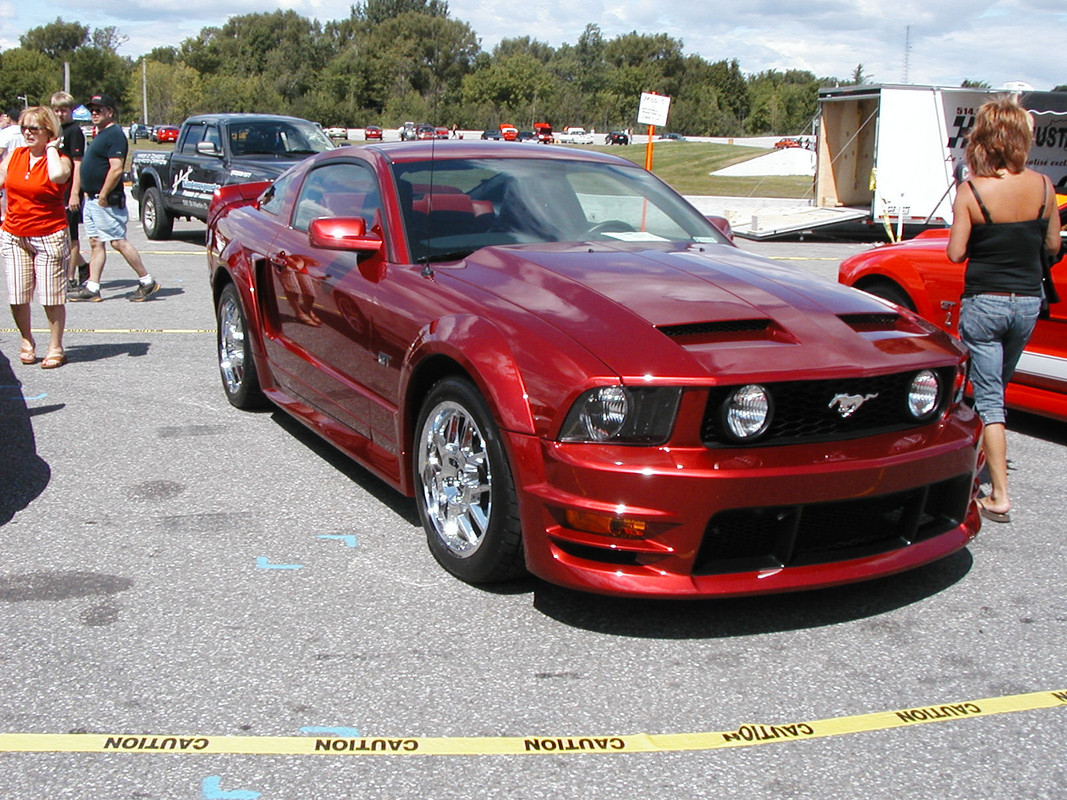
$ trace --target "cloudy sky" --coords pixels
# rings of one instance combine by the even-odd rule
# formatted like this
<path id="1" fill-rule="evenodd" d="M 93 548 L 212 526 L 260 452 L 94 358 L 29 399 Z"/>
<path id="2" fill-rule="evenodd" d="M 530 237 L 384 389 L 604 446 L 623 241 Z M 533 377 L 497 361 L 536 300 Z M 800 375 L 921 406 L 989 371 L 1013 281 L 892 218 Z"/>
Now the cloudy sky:
<path id="1" fill-rule="evenodd" d="M 809 70 L 819 76 L 850 77 L 859 63 L 874 82 L 958 85 L 963 79 L 982 80 L 997 88 L 1009 81 L 1024 81 L 1043 91 L 1067 82 L 1067 0 L 973 0 L 969 3 L 920 0 L 752 0 L 695 3 L 670 0 L 536 0 L 449 0 L 451 17 L 469 23 L 487 51 L 503 38 L 526 35 L 555 46 L 576 42 L 588 22 L 598 24 L 606 39 L 632 31 L 667 34 L 683 42 L 686 54 L 696 53 L 711 61 L 737 57 L 744 73 L 793 68 Z M 160 45 L 177 45 L 204 27 L 221 25 L 228 16 L 282 8 L 322 21 L 346 18 L 355 0 L 286 0 L 274 4 L 260 0 L 121 0 L 115 3 L 86 3 L 82 0 L 0 0 L 0 49 L 15 47 L 22 32 L 60 18 L 97 28 L 113 26 L 129 38 L 119 54 L 136 57 Z"/>

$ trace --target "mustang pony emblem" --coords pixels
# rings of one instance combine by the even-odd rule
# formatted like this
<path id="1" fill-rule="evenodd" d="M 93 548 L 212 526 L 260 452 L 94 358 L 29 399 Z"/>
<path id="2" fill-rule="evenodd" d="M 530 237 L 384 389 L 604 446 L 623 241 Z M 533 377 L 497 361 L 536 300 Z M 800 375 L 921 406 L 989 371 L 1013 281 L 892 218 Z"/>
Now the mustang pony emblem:
<path id="1" fill-rule="evenodd" d="M 858 394 L 854 395 L 839 393 L 833 397 L 828 406 L 831 410 L 836 410 L 842 418 L 847 418 L 860 408 L 866 401 L 878 397 L 878 393 L 863 395 Z"/>

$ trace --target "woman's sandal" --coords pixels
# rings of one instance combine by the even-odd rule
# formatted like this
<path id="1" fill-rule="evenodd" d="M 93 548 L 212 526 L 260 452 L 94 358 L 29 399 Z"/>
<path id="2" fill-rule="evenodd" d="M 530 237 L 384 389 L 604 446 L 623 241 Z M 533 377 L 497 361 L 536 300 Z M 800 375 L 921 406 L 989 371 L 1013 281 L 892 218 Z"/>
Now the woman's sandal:
<path id="1" fill-rule="evenodd" d="M 37 358 L 34 345 L 28 347 L 23 345 L 20 350 L 20 360 L 23 365 L 31 365 L 37 362 Z"/>
<path id="2" fill-rule="evenodd" d="M 63 366 L 68 361 L 65 353 L 62 352 L 57 354 L 53 353 L 49 353 L 41 362 L 41 369 L 54 369 Z"/>
<path id="3" fill-rule="evenodd" d="M 978 505 L 980 514 L 984 518 L 990 521 L 1000 523 L 1008 523 L 1012 521 L 1009 512 L 997 512 L 990 509 L 983 503 L 984 498 L 980 498 L 976 501 Z"/>

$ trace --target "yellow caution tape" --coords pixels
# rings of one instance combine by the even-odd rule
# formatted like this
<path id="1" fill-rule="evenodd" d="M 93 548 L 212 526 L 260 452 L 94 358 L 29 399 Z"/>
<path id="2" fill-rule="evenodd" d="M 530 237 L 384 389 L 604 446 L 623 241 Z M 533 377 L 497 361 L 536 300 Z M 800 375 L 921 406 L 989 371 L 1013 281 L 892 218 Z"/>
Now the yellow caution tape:
<path id="1" fill-rule="evenodd" d="M 622 753 L 698 751 L 796 741 L 1031 710 L 1067 706 L 1067 690 L 1046 691 L 812 721 L 777 724 L 744 724 L 731 731 L 679 734 L 449 738 L 394 737 L 322 737 L 178 736 L 123 734 L 0 734 L 0 752 L 183 753 L 269 755 L 508 755 Z"/>

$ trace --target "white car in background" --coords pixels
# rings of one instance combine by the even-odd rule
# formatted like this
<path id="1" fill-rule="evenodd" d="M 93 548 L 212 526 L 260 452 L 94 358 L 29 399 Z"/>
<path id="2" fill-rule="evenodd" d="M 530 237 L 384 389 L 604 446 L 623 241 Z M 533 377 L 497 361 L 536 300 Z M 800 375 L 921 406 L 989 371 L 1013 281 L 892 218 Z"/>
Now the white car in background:
<path id="1" fill-rule="evenodd" d="M 593 134 L 580 127 L 568 127 L 555 134 L 557 143 L 584 144 L 590 145 L 594 143 Z"/>

